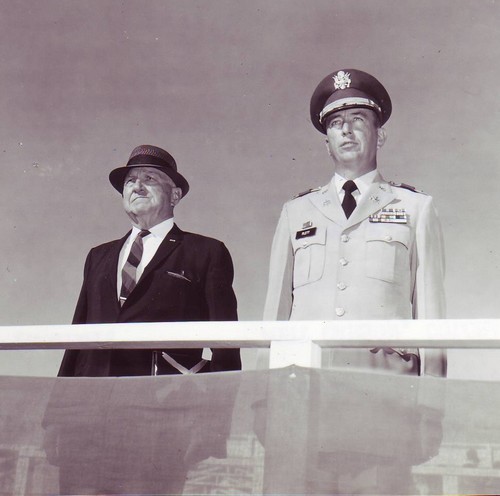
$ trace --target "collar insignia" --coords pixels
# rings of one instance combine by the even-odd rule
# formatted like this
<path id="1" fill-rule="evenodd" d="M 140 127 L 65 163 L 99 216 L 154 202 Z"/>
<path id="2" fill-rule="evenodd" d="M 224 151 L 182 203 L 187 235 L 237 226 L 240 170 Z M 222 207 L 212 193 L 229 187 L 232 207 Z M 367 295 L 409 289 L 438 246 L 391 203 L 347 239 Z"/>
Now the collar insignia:
<path id="1" fill-rule="evenodd" d="M 350 87 L 351 83 L 350 73 L 342 71 L 340 71 L 335 75 L 333 76 L 334 82 L 334 87 L 336 90 L 340 89 L 342 90 Z"/>

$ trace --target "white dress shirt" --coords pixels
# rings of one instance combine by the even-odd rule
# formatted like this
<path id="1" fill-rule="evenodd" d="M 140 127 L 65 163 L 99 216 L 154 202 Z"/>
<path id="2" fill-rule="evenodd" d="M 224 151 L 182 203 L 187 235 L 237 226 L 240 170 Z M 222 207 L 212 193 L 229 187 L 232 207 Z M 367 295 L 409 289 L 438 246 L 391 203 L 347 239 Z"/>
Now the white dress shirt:
<path id="1" fill-rule="evenodd" d="M 163 240 L 173 227 L 174 223 L 174 218 L 170 218 L 148 229 L 151 233 L 143 238 L 143 254 L 140 262 L 137 268 L 136 276 L 136 280 L 139 280 L 145 268 L 152 259 Z M 133 243 L 141 230 L 134 226 L 130 235 L 124 244 L 120 252 L 117 274 L 117 296 L 119 299 L 122 283 L 122 271 L 130 252 Z"/>
<path id="2" fill-rule="evenodd" d="M 357 190 L 353 191 L 352 195 L 356 201 L 356 205 L 359 205 L 364 196 L 374 181 L 377 175 L 377 168 L 353 180 L 357 186 Z M 332 179 L 332 182 L 335 187 L 335 191 L 337 191 L 341 205 L 345 195 L 345 190 L 343 190 L 343 186 L 349 180 L 336 173 Z"/>

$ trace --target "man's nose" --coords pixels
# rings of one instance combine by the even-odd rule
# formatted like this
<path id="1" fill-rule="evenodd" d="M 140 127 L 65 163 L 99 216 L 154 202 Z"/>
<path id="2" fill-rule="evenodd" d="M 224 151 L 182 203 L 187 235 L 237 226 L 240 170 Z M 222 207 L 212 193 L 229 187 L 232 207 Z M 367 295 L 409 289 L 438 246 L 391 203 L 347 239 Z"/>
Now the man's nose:
<path id="1" fill-rule="evenodd" d="M 143 184 L 140 178 L 138 178 L 134 181 L 133 186 L 133 188 L 132 188 L 134 192 L 138 192 L 143 191 L 144 187 L 143 188 Z"/>
<path id="2" fill-rule="evenodd" d="M 352 130 L 352 127 L 350 122 L 346 121 L 344 121 L 342 127 L 342 134 L 345 135 L 351 134 Z"/>

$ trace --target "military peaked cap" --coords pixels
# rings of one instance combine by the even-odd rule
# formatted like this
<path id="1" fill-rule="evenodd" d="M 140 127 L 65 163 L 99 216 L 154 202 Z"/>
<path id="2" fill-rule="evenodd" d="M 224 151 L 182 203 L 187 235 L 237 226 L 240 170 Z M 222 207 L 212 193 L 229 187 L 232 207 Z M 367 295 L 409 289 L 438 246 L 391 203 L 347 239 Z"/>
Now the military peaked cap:
<path id="1" fill-rule="evenodd" d="M 355 69 L 343 69 L 334 72 L 325 77 L 319 84 L 313 93 L 310 104 L 311 122 L 321 132 L 326 134 L 325 125 L 326 117 L 333 112 L 344 109 L 360 107 L 372 109 L 378 114 L 382 126 L 389 119 L 392 109 L 392 105 L 389 95 L 383 85 L 373 76 L 365 72 Z"/>

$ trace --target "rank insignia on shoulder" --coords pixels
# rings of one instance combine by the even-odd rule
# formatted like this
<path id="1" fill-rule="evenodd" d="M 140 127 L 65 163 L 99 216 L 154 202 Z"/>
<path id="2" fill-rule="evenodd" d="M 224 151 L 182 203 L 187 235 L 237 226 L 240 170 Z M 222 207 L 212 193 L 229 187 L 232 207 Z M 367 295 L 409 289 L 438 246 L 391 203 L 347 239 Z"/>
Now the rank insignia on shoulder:
<path id="1" fill-rule="evenodd" d="M 295 240 L 302 239 L 308 237 L 314 236 L 316 234 L 317 228 L 315 227 L 309 227 L 309 228 L 301 230 L 296 232 Z"/>
<path id="2" fill-rule="evenodd" d="M 426 194 L 424 191 L 418 189 L 413 186 L 403 183 L 398 183 L 391 181 L 389 183 L 391 186 L 403 188 L 417 193 Z"/>
<path id="3" fill-rule="evenodd" d="M 405 209 L 383 209 L 377 213 L 369 216 L 369 222 L 374 223 L 389 223 L 406 224 L 408 221 L 408 217 Z"/>
<path id="4" fill-rule="evenodd" d="M 322 188 L 319 187 L 315 187 L 317 188 L 312 188 L 308 190 L 307 190 L 295 195 L 293 198 L 294 199 L 301 197 L 313 192 L 318 191 Z"/>

